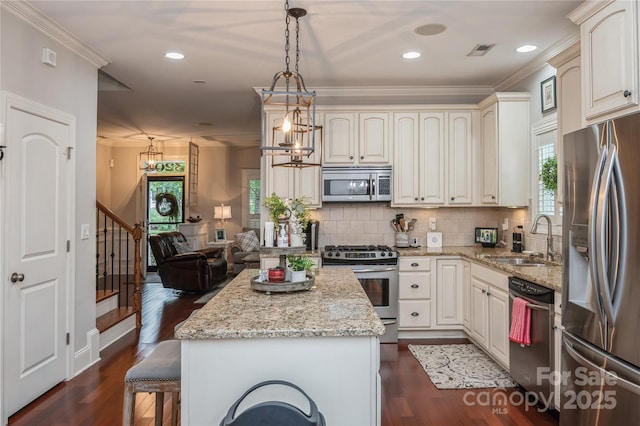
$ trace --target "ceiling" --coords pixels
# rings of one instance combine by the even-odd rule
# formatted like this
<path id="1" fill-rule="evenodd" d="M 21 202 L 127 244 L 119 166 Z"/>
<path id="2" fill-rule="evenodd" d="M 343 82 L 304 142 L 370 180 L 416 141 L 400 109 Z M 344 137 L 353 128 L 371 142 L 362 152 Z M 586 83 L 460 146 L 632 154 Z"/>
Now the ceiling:
<path id="1" fill-rule="evenodd" d="M 285 69 L 284 36 L 285 25 L 284 0 L 131 1 L 28 1 L 34 7 L 111 62 L 101 69 L 109 75 L 101 79 L 98 100 L 98 136 L 114 142 L 146 140 L 149 135 L 159 141 L 192 140 L 197 143 L 242 146 L 260 145 L 260 97 L 254 88 L 268 88 L 275 73 Z M 545 61 L 559 42 L 575 37 L 578 28 L 565 17 L 582 1 L 556 0 L 466 1 L 290 0 L 290 7 L 306 8 L 308 15 L 300 19 L 300 70 L 308 89 L 318 92 L 317 104 L 362 104 L 475 103 L 503 85 L 518 71 Z M 418 35 L 414 29 L 425 24 L 441 24 L 447 27 L 444 33 L 428 36 Z M 485 56 L 471 57 L 466 55 L 478 44 L 496 44 Z M 167 59 L 162 55 L 172 49 L 186 55 L 181 61 Z M 516 53 L 515 48 L 524 44 L 535 44 L 539 49 L 529 53 Z M 418 50 L 423 56 L 413 60 L 402 59 L 401 54 L 408 50 Z M 292 65 L 295 60 L 295 31 L 291 23 Z M 123 84 L 126 88 L 108 81 L 109 76 Z"/>

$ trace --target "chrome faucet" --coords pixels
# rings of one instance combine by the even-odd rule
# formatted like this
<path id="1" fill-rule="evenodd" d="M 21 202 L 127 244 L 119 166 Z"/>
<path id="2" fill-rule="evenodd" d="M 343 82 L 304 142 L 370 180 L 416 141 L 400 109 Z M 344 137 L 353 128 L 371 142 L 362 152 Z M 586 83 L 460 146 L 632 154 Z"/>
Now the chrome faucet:
<path id="1" fill-rule="evenodd" d="M 549 216 L 544 214 L 539 214 L 534 218 L 533 224 L 529 233 L 533 234 L 537 233 L 537 228 L 539 220 L 542 218 L 546 219 L 547 223 L 547 261 L 554 261 L 556 256 L 560 255 L 553 250 L 552 224 L 551 220 Z"/>

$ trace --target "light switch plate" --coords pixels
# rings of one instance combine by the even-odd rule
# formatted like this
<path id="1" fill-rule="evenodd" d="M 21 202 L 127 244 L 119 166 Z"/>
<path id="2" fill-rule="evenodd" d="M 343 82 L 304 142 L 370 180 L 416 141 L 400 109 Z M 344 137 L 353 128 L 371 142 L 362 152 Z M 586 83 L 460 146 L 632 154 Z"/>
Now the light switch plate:
<path id="1" fill-rule="evenodd" d="M 431 231 L 435 231 L 436 229 L 436 218 L 432 218 L 434 217 L 430 218 L 429 219 L 429 228 Z"/>
<path id="2" fill-rule="evenodd" d="M 81 224 L 81 238 L 82 240 L 86 240 L 90 238 L 90 225 L 88 224 Z"/>

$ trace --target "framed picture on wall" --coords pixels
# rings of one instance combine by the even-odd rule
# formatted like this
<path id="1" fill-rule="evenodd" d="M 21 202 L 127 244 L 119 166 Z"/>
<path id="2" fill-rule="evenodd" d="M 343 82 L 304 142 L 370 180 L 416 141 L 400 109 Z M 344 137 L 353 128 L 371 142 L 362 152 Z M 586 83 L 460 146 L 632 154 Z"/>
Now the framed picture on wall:
<path id="1" fill-rule="evenodd" d="M 552 111 L 556 109 L 556 77 L 552 76 L 542 82 L 541 83 L 541 99 L 542 113 L 546 113 Z"/>
<path id="2" fill-rule="evenodd" d="M 215 241 L 218 242 L 222 241 L 226 241 L 226 230 L 223 228 L 216 228 L 215 231 Z"/>

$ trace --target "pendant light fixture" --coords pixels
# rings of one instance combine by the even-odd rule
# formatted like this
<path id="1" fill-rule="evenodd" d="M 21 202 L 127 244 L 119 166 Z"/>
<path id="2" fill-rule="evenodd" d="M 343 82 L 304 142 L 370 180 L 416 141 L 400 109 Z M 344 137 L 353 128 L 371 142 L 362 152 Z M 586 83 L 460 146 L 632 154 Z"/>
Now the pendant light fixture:
<path id="1" fill-rule="evenodd" d="M 145 151 L 140 152 L 139 168 L 140 170 L 151 171 L 156 169 L 156 163 L 163 162 L 164 158 L 163 153 L 157 150 L 153 143 L 154 137 L 148 136 L 150 144 Z"/>
<path id="2" fill-rule="evenodd" d="M 320 163 L 314 163 L 309 160 L 305 162 L 316 150 L 316 132 L 319 131 L 318 146 L 322 137 L 322 127 L 315 124 L 315 107 L 316 95 L 315 91 L 308 91 L 304 83 L 303 77 L 299 72 L 299 19 L 307 14 L 306 9 L 296 8 L 289 8 L 288 0 L 285 0 L 285 71 L 281 71 L 275 74 L 269 90 L 262 89 L 262 135 L 261 154 L 272 156 L 272 166 L 290 167 L 299 168 L 313 166 L 320 166 Z M 296 22 L 296 47 L 295 70 L 291 71 L 289 67 L 290 63 L 289 51 L 290 47 L 289 36 L 289 25 L 292 16 Z M 280 125 L 269 128 L 266 113 L 281 115 L 282 119 Z"/>

